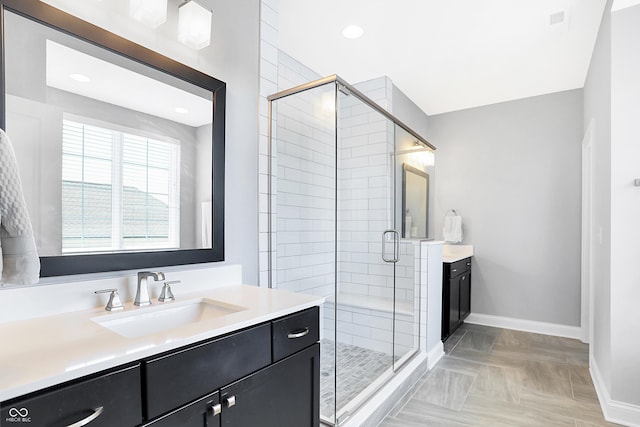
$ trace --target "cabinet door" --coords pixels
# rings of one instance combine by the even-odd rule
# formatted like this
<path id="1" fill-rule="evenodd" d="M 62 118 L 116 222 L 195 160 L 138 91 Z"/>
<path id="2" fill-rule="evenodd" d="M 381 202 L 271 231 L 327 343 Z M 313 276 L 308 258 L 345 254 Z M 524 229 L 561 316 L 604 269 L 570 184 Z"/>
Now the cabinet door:
<path id="1" fill-rule="evenodd" d="M 460 314 L 460 280 L 462 276 L 457 276 L 449 281 L 450 292 L 449 311 L 449 334 L 453 333 L 459 324 Z"/>
<path id="2" fill-rule="evenodd" d="M 320 344 L 316 344 L 255 373 L 221 390 L 220 396 L 223 407 L 221 417 L 223 427 L 317 427 L 319 423 L 319 354 Z"/>
<path id="3" fill-rule="evenodd" d="M 460 281 L 460 321 L 464 320 L 470 313 L 470 307 L 471 301 L 470 297 L 471 289 L 470 290 L 471 282 L 471 272 L 469 271 L 461 276 Z"/>
<path id="4" fill-rule="evenodd" d="M 147 423 L 143 427 L 219 427 L 220 425 L 220 413 L 221 407 L 219 404 L 219 393 L 215 392 L 182 407 L 166 415 Z"/>

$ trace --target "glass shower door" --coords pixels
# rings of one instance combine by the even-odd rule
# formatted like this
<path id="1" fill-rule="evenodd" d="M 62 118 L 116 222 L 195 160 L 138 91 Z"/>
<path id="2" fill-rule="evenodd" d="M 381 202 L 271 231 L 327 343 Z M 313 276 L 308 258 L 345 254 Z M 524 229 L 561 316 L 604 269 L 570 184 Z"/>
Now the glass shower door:
<path id="1" fill-rule="evenodd" d="M 270 150 L 269 246 L 271 284 L 276 288 L 325 296 L 326 302 L 321 309 L 321 349 L 320 414 L 323 422 L 338 425 L 346 420 L 392 377 L 394 373 L 418 349 L 420 304 L 419 281 L 420 241 L 402 236 L 402 166 L 404 158 L 398 150 L 404 135 L 389 115 L 375 107 L 359 93 L 386 96 L 385 81 L 381 79 L 382 87 L 375 86 L 378 82 L 352 92 L 336 81 L 305 85 L 286 91 L 272 102 Z"/>
<path id="2" fill-rule="evenodd" d="M 394 124 L 387 117 L 347 91 L 338 90 L 337 137 L 337 273 L 336 378 L 337 422 L 342 422 L 383 385 L 393 372 L 394 352 L 394 312 L 395 266 L 400 247 L 399 235 L 395 230 L 395 176 L 393 172 L 394 134 Z"/>

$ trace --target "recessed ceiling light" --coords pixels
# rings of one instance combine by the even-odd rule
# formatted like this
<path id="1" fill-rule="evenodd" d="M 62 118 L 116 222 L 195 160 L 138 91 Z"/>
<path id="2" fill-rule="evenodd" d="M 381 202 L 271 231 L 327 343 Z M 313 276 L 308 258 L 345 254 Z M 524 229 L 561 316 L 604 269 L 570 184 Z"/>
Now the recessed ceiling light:
<path id="1" fill-rule="evenodd" d="M 76 73 L 68 75 L 70 78 L 78 82 L 87 83 L 91 81 L 91 79 L 87 76 L 82 74 Z"/>
<path id="2" fill-rule="evenodd" d="M 342 34 L 345 38 L 354 39 L 361 37 L 363 35 L 364 31 L 360 26 L 354 25 L 349 25 L 342 30 Z"/>
<path id="3" fill-rule="evenodd" d="M 188 114 L 189 112 L 189 110 L 185 108 L 181 107 L 177 107 L 176 109 L 175 107 L 175 111 L 180 114 Z"/>

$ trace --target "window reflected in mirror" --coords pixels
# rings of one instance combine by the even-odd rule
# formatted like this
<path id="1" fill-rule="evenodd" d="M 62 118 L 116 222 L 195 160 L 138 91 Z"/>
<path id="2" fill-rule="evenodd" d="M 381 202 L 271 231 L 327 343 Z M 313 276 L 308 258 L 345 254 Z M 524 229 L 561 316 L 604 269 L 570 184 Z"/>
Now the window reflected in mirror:
<path id="1" fill-rule="evenodd" d="M 44 276 L 143 268 L 223 260 L 224 243 L 224 119 L 225 83 L 36 1 L 0 0 L 3 7 L 2 37 L 4 109 L 0 124 L 12 139 Z"/>
<path id="2" fill-rule="evenodd" d="M 203 217 L 202 204 L 211 201 L 211 162 L 201 162 L 204 157 L 210 159 L 212 109 L 211 93 L 173 77 L 6 11 L 6 128 L 14 143 L 19 164 L 41 164 L 40 170 L 21 168 L 28 208 L 33 220 L 39 254 L 50 255 L 203 248 L 203 242 L 212 243 L 201 235 L 211 221 L 210 214 Z"/>

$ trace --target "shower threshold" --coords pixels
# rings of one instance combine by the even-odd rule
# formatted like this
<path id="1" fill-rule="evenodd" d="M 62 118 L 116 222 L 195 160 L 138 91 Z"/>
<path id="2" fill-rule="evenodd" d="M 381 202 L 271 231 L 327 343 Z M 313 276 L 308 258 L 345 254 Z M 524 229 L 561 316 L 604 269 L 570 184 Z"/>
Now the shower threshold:
<path id="1" fill-rule="evenodd" d="M 346 344 L 338 343 L 338 373 L 348 371 L 349 373 L 341 384 L 338 384 L 338 394 L 336 399 L 335 394 L 327 392 L 327 388 L 333 386 L 335 373 L 329 363 L 321 363 L 321 423 L 327 426 L 348 426 L 350 420 L 355 413 L 369 401 L 376 396 L 376 393 L 392 380 L 418 352 L 415 350 L 395 359 L 395 367 L 391 365 L 392 357 L 386 354 Z M 329 349 L 325 357 L 333 358 L 333 343 L 323 339 L 321 348 Z M 337 405 L 337 424 L 335 424 L 332 408 L 335 401 Z M 351 363 L 353 357 L 358 357 L 360 364 L 354 367 Z"/>

